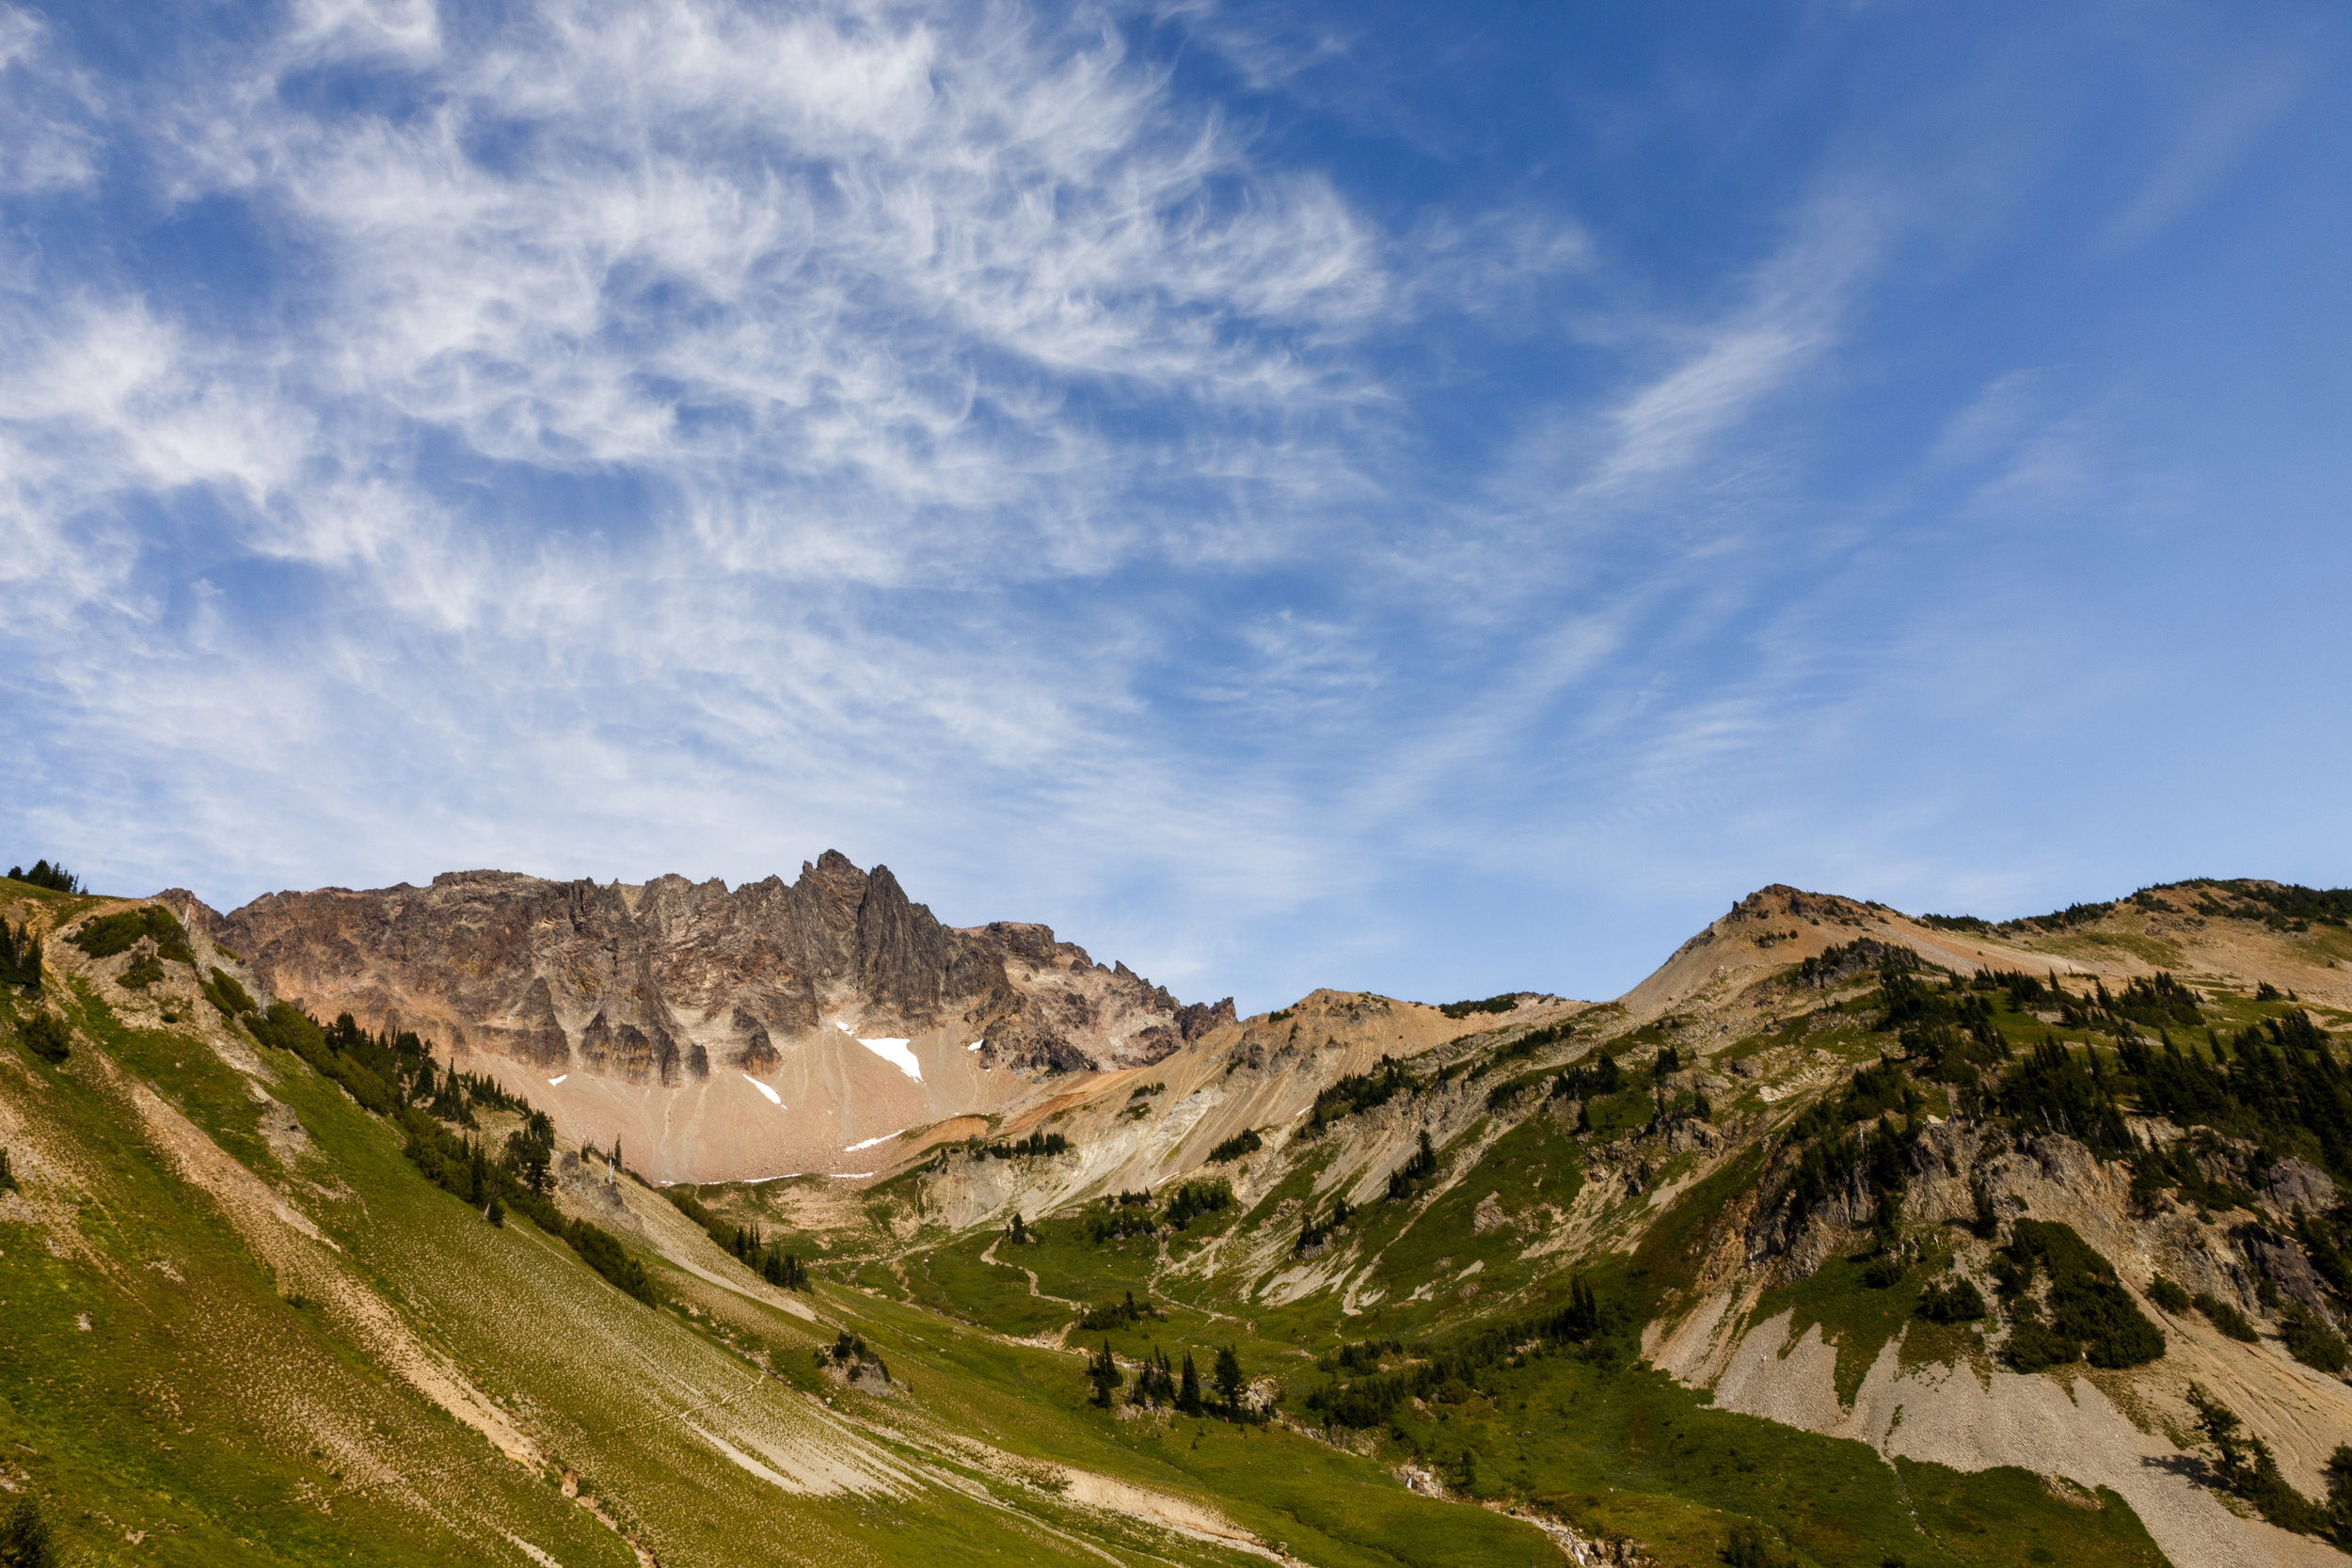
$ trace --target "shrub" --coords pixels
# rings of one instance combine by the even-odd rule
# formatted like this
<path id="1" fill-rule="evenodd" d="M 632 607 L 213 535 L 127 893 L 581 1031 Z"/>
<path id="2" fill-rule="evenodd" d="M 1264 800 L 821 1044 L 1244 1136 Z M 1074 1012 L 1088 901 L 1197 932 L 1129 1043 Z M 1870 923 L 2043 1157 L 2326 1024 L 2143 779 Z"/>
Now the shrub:
<path id="1" fill-rule="evenodd" d="M 1397 1062 L 1385 1055 L 1370 1073 L 1344 1075 L 1317 1094 L 1302 1132 L 1309 1137 L 1319 1135 L 1329 1123 L 1380 1106 L 1397 1094 L 1417 1087 L 1417 1083 Z"/>
<path id="2" fill-rule="evenodd" d="M 2192 1298 L 2195 1307 L 2211 1321 L 2217 1328 L 2231 1338 L 2249 1343 L 2256 1342 L 2259 1338 L 2257 1330 L 2235 1305 L 2221 1300 L 2206 1292 L 2200 1292 Z"/>
<path id="3" fill-rule="evenodd" d="M 586 1264 L 618 1289 L 649 1307 L 657 1304 L 649 1277 L 642 1263 L 627 1255 L 616 1237 L 585 1220 L 575 1220 L 564 1228 L 564 1237 Z"/>
<path id="4" fill-rule="evenodd" d="M 2146 1293 L 2151 1300 L 2163 1310 L 2176 1316 L 2182 1315 L 2192 1307 L 2192 1297 L 2184 1288 L 2161 1275 L 2156 1275 L 2151 1281 Z"/>
<path id="5" fill-rule="evenodd" d="M 1980 1292 L 1973 1282 L 1963 1277 L 1944 1285 L 1931 1286 L 1922 1291 L 1916 1310 L 1917 1315 L 1928 1322 L 1944 1324 L 1979 1321 L 1987 1316 L 1987 1307 Z"/>
<path id="6" fill-rule="evenodd" d="M 1249 1129 L 1226 1139 L 1216 1146 L 1207 1156 L 1208 1163 L 1215 1164 L 1229 1163 L 1257 1151 L 1263 1147 L 1262 1139 L 1257 1130 Z"/>
<path id="7" fill-rule="evenodd" d="M 62 1063 L 70 1056 L 72 1045 L 70 1035 L 61 1021 L 53 1014 L 44 1011 L 36 1013 L 21 1026 L 20 1034 L 24 1044 L 37 1055 L 53 1064 Z"/>
<path id="8" fill-rule="evenodd" d="M 1520 997 L 1527 993 L 1510 992 L 1478 1000 L 1467 1000 L 1442 1005 L 1439 1009 L 1448 1018 L 1458 1020 L 1476 1014 L 1499 1014 L 1514 1010 Z"/>
<path id="9" fill-rule="evenodd" d="M 380 1076 L 354 1056 L 332 1046 L 325 1030 L 306 1013 L 284 1001 L 276 1001 L 262 1017 L 249 1019 L 247 1026 L 261 1043 L 299 1055 L 323 1076 L 342 1085 L 362 1107 L 381 1115 L 390 1115 L 394 1099 Z M 339 1019 L 338 1039 L 344 1035 Z"/>
<path id="10" fill-rule="evenodd" d="M 1077 1325 L 1079 1329 L 1091 1332 L 1121 1328 L 1140 1321 L 1159 1319 L 1166 1316 L 1148 1301 L 1138 1305 L 1131 1291 L 1126 1292 L 1122 1302 L 1107 1302 L 1098 1307 L 1089 1307 L 1080 1318 Z"/>
<path id="11" fill-rule="evenodd" d="M 242 1015 L 256 1013 L 260 1009 L 236 978 L 215 966 L 201 985 L 202 992 L 223 1015 L 233 1020 Z"/>
<path id="12" fill-rule="evenodd" d="M 162 958 L 193 964 L 194 957 L 186 942 L 185 931 L 174 915 L 161 905 L 151 904 L 135 909 L 121 911 L 84 923 L 73 938 L 75 945 L 92 958 L 103 958 L 128 950 L 144 937 L 153 939 Z"/>
<path id="13" fill-rule="evenodd" d="M 1725 1544 L 1718 1554 L 1721 1560 L 1730 1568 L 1794 1568 L 1793 1560 L 1772 1551 L 1765 1534 L 1756 1527 L 1736 1524 L 1731 1529 Z"/>
<path id="14" fill-rule="evenodd" d="M 50 1568 L 56 1560 L 50 1529 L 37 1500 L 29 1497 L 19 1498 L 0 1525 L 0 1562 L 14 1568 Z"/>
<path id="15" fill-rule="evenodd" d="M 2160 1358 L 2166 1347 L 2162 1332 L 2139 1311 L 2117 1281 L 2113 1266 L 2065 1224 L 2020 1219 L 2014 1226 L 2007 1259 L 2027 1287 L 2035 1271 L 2046 1269 L 2051 1278 L 2049 1335 L 2074 1348 L 2068 1354 L 2057 1354 L 2058 1344 L 2038 1344 L 2021 1324 L 2028 1343 L 2021 1347 L 2012 1338 L 2012 1361 L 2022 1349 L 2028 1357 L 2049 1353 L 2052 1365 L 2073 1360 L 2077 1353 L 2094 1366 L 2112 1369 L 2135 1366 Z"/>
<path id="16" fill-rule="evenodd" d="M 1215 1180 L 1185 1181 L 1179 1186 L 1167 1210 L 1168 1224 L 1178 1229 L 1185 1228 L 1190 1219 L 1199 1215 L 1220 1212 L 1232 1206 L 1234 1200 L 1230 1183 L 1221 1179 Z"/>
<path id="17" fill-rule="evenodd" d="M 2304 1364 L 2331 1375 L 2343 1372 L 2352 1357 L 2342 1336 L 2321 1317 L 2298 1302 L 2290 1302 L 2281 1315 L 2281 1339 L 2292 1355 Z"/>
<path id="18" fill-rule="evenodd" d="M 22 924 L 12 928 L 4 921 L 0 921 L 0 985 L 24 986 L 39 990 L 42 978 L 42 957 L 40 940 L 31 934 L 28 924 Z"/>

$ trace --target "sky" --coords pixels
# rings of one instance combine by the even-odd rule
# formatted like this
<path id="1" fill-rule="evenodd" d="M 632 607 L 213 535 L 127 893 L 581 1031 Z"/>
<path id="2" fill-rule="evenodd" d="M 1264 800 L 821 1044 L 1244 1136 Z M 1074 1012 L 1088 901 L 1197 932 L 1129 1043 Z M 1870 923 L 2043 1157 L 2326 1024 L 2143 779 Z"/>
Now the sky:
<path id="1" fill-rule="evenodd" d="M 0 5 L 0 858 L 61 860 L 104 892 L 187 886 L 224 910 L 276 888 L 377 886 L 484 865 L 560 878 L 788 879 L 826 847 L 882 864 L 949 924 L 1033 919 L 1192 998 L 1271 1008 L 1320 985 L 1436 1001 L 1519 990 L 1613 996 L 1749 890 L 1777 881 L 1929 911 L 2006 918 L 2195 875 L 2351 883 L 2352 15 L 2337 5 L 1771 3 L 892 5 L 540 0 Z"/>

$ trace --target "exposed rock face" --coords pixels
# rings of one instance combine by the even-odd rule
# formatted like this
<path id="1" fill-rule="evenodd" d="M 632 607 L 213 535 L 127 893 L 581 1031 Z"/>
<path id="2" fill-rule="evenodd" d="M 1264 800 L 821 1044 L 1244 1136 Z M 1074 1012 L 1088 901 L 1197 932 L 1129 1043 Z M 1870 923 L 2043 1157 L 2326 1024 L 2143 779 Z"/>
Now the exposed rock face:
<path id="1" fill-rule="evenodd" d="M 862 871 L 837 851 L 828 851 L 789 885 L 775 877 L 734 890 L 668 875 L 640 887 L 557 881 L 494 870 L 442 874 L 429 886 L 272 894 L 221 917 L 187 896 L 183 905 L 273 990 L 326 1017 L 347 1010 L 368 1027 L 402 1027 L 550 1073 L 577 1070 L 641 1085 L 678 1085 L 708 1077 L 715 1067 L 760 1074 L 783 1060 L 778 1042 L 811 1037 L 836 1020 L 854 1032 L 909 1037 L 949 1025 L 983 1039 L 990 1065 L 1076 1071 L 1148 1064 L 1233 1015 L 1232 1003 L 1185 1006 L 1120 965 L 1107 970 L 1042 926 L 1002 923 L 970 930 L 947 928 L 906 895 L 886 866 Z"/>

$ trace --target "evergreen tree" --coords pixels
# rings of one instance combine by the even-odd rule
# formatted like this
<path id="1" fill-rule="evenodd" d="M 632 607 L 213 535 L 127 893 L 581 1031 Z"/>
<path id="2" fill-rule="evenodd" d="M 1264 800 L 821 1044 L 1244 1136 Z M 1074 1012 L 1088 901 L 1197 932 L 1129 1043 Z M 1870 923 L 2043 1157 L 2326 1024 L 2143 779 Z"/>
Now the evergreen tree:
<path id="1" fill-rule="evenodd" d="M 495 1227 L 504 1227 L 505 1210 L 500 1197 L 494 1192 L 490 1198 L 485 1214 L 486 1222 Z"/>
<path id="2" fill-rule="evenodd" d="M 1203 1403 L 1200 1381 L 1192 1354 L 1188 1350 L 1184 1355 L 1177 1402 L 1178 1407 L 1184 1415 L 1197 1417 L 1202 1413 Z"/>
<path id="3" fill-rule="evenodd" d="M 1215 1365 L 1214 1382 L 1219 1395 L 1231 1414 L 1238 1415 L 1240 1411 L 1240 1397 L 1245 1386 L 1245 1378 L 1238 1359 L 1232 1346 L 1220 1347 Z"/>
<path id="4" fill-rule="evenodd" d="M 1017 1210 L 1012 1217 L 1009 1232 L 1009 1240 L 1015 1244 L 1026 1243 L 1030 1239 L 1023 1215 Z"/>
<path id="5" fill-rule="evenodd" d="M 20 867 L 12 867 L 8 873 L 10 879 L 53 891 L 74 894 L 84 891 L 80 879 L 68 871 L 61 863 L 54 866 L 43 858 L 28 872 Z"/>
<path id="6" fill-rule="evenodd" d="M 5 1148 L 0 1148 L 0 1190 L 15 1191 L 19 1190 L 17 1181 L 13 1174 L 8 1153 Z"/>
<path id="7" fill-rule="evenodd" d="M 62 1064 L 72 1053 L 71 1037 L 64 1025 L 55 1015 L 42 1011 L 37 1012 L 21 1026 L 21 1037 L 25 1046 L 37 1055 L 53 1064 Z"/>
<path id="8" fill-rule="evenodd" d="M 1124 1380 L 1105 1338 L 1099 1354 L 1089 1359 L 1089 1376 L 1093 1388 L 1093 1402 L 1105 1409 L 1110 1407 L 1114 1392 L 1123 1385 Z"/>

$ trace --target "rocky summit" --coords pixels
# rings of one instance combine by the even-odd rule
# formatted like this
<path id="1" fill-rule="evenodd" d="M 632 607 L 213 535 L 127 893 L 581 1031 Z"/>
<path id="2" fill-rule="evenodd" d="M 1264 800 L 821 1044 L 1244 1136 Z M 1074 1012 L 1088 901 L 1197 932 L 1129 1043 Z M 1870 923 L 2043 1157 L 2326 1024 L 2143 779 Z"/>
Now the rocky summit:
<path id="1" fill-rule="evenodd" d="M 2352 891 L 2206 879 L 1997 922 L 1772 885 L 1740 898 L 1620 998 L 1580 1002 L 1534 989 L 1440 1004 L 1325 989 L 1264 1014 L 1190 1006 L 1032 925 L 945 928 L 886 872 L 826 854 L 791 883 L 597 885 L 472 871 L 417 887 L 278 895 L 219 916 L 188 894 L 102 897 L 41 864 L 0 897 L 0 1561 L 698 1565 L 780 1563 L 1886 1568 L 1890 1564 L 2344 1565 L 2352 1533 Z"/>
<path id="2" fill-rule="evenodd" d="M 548 1113 L 566 1140 L 635 1148 L 644 1169 L 665 1180 L 738 1180 L 838 1164 L 842 1155 L 911 1123 L 996 1108 L 1047 1077 L 1147 1066 L 1234 1016 L 1232 1002 L 1184 1005 L 1119 963 L 1106 968 L 1044 926 L 1006 921 L 964 929 L 945 927 L 882 865 L 867 873 L 830 849 L 787 884 L 776 876 L 734 889 L 668 875 L 640 886 L 548 879 L 494 870 L 441 874 L 428 886 L 271 894 L 223 916 L 183 889 L 160 896 L 190 924 L 240 956 L 260 986 L 324 1019 L 346 1014 L 372 1032 L 411 1031 L 441 1047 L 457 1069 L 485 1075 Z"/>

